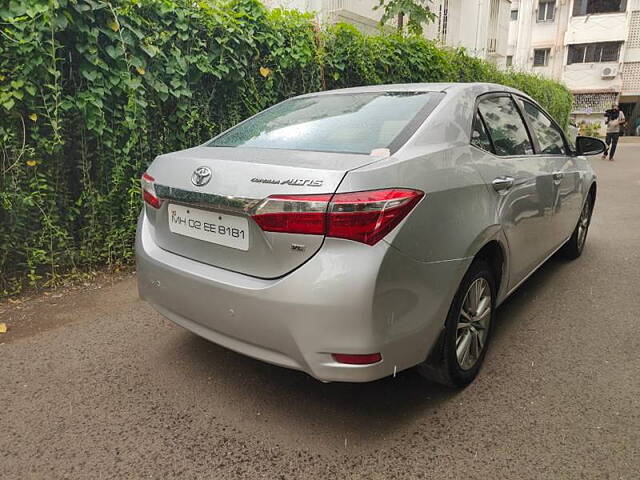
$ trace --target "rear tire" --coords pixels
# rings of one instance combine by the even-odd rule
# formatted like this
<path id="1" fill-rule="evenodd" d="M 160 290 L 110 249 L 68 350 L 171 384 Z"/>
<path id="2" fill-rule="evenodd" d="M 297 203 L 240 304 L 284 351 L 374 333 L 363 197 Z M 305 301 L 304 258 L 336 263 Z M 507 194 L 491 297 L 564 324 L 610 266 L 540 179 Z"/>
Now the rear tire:
<path id="1" fill-rule="evenodd" d="M 496 290 L 494 276 L 487 262 L 476 258 L 465 275 L 452 302 L 441 339 L 436 346 L 437 353 L 418 366 L 418 371 L 428 379 L 450 387 L 459 388 L 466 386 L 475 379 L 483 363 L 490 341 L 494 323 Z"/>
<path id="2" fill-rule="evenodd" d="M 562 248 L 561 251 L 562 256 L 570 260 L 574 260 L 581 256 L 584 249 L 585 244 L 594 204 L 592 196 L 592 193 L 589 193 L 582 210 L 576 226 L 571 236 Z"/>

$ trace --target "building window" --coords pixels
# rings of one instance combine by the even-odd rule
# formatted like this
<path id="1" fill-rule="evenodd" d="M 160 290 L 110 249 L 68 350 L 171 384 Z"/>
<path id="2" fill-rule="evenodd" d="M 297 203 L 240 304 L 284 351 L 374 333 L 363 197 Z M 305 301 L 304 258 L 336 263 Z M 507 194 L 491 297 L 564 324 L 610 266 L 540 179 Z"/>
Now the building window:
<path id="1" fill-rule="evenodd" d="M 506 57 L 506 67 L 511 67 L 513 64 L 513 57 L 514 56 L 510 55 Z"/>
<path id="2" fill-rule="evenodd" d="M 516 9 L 512 10 L 511 11 L 511 20 L 515 20 L 514 21 L 518 19 L 518 10 Z"/>
<path id="3" fill-rule="evenodd" d="M 449 0 L 443 0 L 439 6 L 438 25 L 438 34 L 439 38 L 442 43 L 446 43 L 448 27 Z"/>
<path id="4" fill-rule="evenodd" d="M 537 22 L 550 22 L 554 20 L 555 6 L 556 3 L 555 0 L 540 0 L 538 5 L 538 9 Z"/>
<path id="5" fill-rule="evenodd" d="M 534 55 L 533 66 L 547 66 L 548 64 L 550 53 L 550 48 L 543 49 L 534 49 Z"/>
<path id="6" fill-rule="evenodd" d="M 620 49 L 622 42 L 600 42 L 602 43 L 578 44 L 569 45 L 567 64 L 582 63 L 617 62 L 619 58 Z"/>
<path id="7" fill-rule="evenodd" d="M 592 14 L 625 12 L 627 0 L 574 0 L 573 16 L 582 16 Z"/>
<path id="8" fill-rule="evenodd" d="M 498 28 L 498 24 L 500 4 L 500 0 L 491 0 L 490 5 L 489 18 L 487 30 L 487 50 L 489 54 L 494 54 L 497 50 Z"/>

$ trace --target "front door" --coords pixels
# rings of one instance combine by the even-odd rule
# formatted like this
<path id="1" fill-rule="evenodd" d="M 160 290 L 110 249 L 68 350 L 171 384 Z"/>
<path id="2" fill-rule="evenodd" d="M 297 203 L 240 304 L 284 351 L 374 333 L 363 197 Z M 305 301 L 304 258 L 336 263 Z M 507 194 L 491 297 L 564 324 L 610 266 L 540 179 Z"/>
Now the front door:
<path id="1" fill-rule="evenodd" d="M 582 183 L 577 158 L 571 156 L 567 143 L 561 130 L 550 117 L 534 104 L 525 99 L 519 99 L 526 120 L 532 132 L 537 155 L 546 159 L 552 163 L 553 196 L 552 205 L 553 209 L 551 233 L 552 237 L 551 247 L 557 248 L 571 235 L 575 227 L 582 208 L 583 193 L 581 187 Z"/>
<path id="2" fill-rule="evenodd" d="M 554 187 L 552 175 L 554 162 L 548 158 L 534 155 L 533 143 L 517 106 L 510 94 L 492 94 L 480 96 L 472 136 L 472 144 L 493 154 L 484 156 L 484 160 L 475 162 L 475 166 L 485 181 L 496 195 L 498 221 L 502 226 L 509 245 L 509 289 L 513 288 L 541 262 L 552 248 L 551 231 L 551 221 Z"/>

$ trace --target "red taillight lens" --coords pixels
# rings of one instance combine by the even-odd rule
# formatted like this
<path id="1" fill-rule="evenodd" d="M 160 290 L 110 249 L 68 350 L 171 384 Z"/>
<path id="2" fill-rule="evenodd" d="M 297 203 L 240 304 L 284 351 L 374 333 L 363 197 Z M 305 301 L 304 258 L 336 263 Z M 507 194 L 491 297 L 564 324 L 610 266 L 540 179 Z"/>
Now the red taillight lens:
<path id="1" fill-rule="evenodd" d="M 326 236 L 355 240 L 372 246 L 389 233 L 408 214 L 424 195 L 421 191 L 406 189 L 386 189 L 371 191 L 336 194 L 332 199 L 329 214 L 329 224 Z"/>
<path id="2" fill-rule="evenodd" d="M 278 195 L 270 196 L 259 205 L 253 218 L 264 231 L 291 233 L 316 234 L 348 239 L 371 245 L 376 243 L 385 236 L 408 214 L 424 195 L 422 191 L 400 188 L 349 193 L 310 195 Z"/>
<path id="3" fill-rule="evenodd" d="M 143 200 L 148 204 L 154 208 L 159 209 L 162 203 L 162 201 L 156 196 L 155 189 L 155 179 L 147 173 L 144 173 L 141 178 L 141 185 Z"/>
<path id="4" fill-rule="evenodd" d="M 362 365 L 372 364 L 380 362 L 382 359 L 381 353 L 365 354 L 341 354 L 335 353 L 331 355 L 336 362 L 345 364 Z"/>
<path id="5" fill-rule="evenodd" d="M 317 195 L 273 195 L 264 200 L 257 208 L 253 218 L 262 230 L 272 232 L 315 234 L 324 235 L 326 230 L 326 213 L 331 194 L 321 194 Z"/>

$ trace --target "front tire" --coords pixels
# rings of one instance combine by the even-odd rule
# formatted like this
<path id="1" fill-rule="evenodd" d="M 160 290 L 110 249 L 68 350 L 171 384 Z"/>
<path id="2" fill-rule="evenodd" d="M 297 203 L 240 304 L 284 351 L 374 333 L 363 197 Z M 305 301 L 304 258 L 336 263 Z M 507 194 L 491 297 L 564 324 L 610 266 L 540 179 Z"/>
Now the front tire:
<path id="1" fill-rule="evenodd" d="M 445 323 L 445 327 L 439 348 L 439 354 L 417 367 L 421 374 L 430 380 L 455 388 L 461 388 L 471 383 L 477 375 L 483 363 L 491 337 L 494 320 L 496 290 L 494 275 L 485 260 L 476 259 L 465 275 L 453 300 Z"/>
<path id="2" fill-rule="evenodd" d="M 581 256 L 584 249 L 585 244 L 594 204 L 592 194 L 590 192 L 584 204 L 577 224 L 572 235 L 562 248 L 561 252 L 564 257 L 570 260 L 576 259 Z"/>

